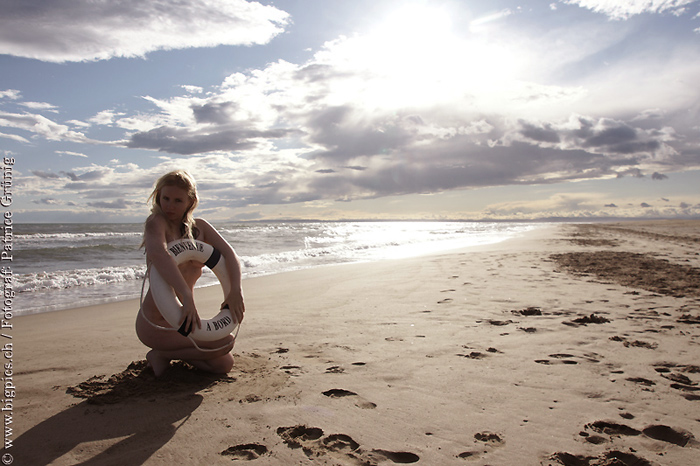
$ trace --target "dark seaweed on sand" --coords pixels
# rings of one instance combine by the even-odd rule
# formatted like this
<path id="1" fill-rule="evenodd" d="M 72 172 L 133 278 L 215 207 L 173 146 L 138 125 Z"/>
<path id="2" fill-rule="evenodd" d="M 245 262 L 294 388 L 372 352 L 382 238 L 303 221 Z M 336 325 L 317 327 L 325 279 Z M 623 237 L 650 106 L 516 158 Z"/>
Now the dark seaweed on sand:
<path id="1" fill-rule="evenodd" d="M 603 281 L 617 283 L 624 286 L 639 288 L 660 294 L 678 297 L 693 296 L 700 296 L 700 269 L 686 265 L 675 264 L 663 259 L 659 259 L 647 254 L 611 251 L 597 251 L 593 252 L 574 252 L 554 255 L 550 256 L 559 266 L 577 275 L 592 275 Z"/>

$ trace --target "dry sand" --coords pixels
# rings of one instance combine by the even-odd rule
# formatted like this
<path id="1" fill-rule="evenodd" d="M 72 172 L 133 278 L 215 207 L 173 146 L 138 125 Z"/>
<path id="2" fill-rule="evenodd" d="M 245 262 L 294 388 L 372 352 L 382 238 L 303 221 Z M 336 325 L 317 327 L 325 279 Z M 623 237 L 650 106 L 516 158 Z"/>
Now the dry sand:
<path id="1" fill-rule="evenodd" d="M 650 222 L 546 227 L 521 238 L 494 245 L 419 258 L 328 267 L 245 280 L 247 315 L 234 350 L 237 365 L 227 377 L 208 376 L 176 362 L 161 379 L 155 380 L 144 362 L 145 350 L 132 329 L 138 303 L 133 301 L 16 318 L 14 324 L 16 401 L 14 407 L 14 465 L 154 465 L 210 465 L 246 461 L 259 465 L 371 465 L 412 463 L 430 465 L 693 465 L 699 462 L 700 408 L 700 222 Z M 201 289 L 196 298 L 200 309 L 214 309 L 221 299 L 218 288 Z"/>

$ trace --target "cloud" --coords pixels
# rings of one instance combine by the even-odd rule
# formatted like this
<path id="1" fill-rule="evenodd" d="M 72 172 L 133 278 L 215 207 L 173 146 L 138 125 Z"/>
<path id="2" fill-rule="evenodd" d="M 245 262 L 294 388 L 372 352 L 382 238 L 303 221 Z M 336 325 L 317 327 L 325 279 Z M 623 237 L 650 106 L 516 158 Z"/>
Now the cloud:
<path id="1" fill-rule="evenodd" d="M 238 107 L 236 103 L 228 101 L 229 102 L 211 102 L 201 105 L 192 105 L 192 109 L 196 123 L 226 124 L 231 121 Z"/>
<path id="2" fill-rule="evenodd" d="M 109 170 L 102 168 L 98 168 L 100 169 L 91 170 L 83 173 L 79 175 L 73 172 L 66 172 L 62 171 L 61 174 L 67 177 L 72 181 L 77 182 L 92 181 L 99 180 L 105 177 Z"/>
<path id="3" fill-rule="evenodd" d="M 114 110 L 106 110 L 99 112 L 88 120 L 94 124 L 110 126 L 118 117 L 125 115 L 124 113 L 115 112 Z"/>
<path id="4" fill-rule="evenodd" d="M 42 199 L 31 201 L 35 204 L 44 205 L 62 205 L 65 203 L 62 201 L 57 199 L 51 198 L 42 198 Z"/>
<path id="5" fill-rule="evenodd" d="M 697 0 L 655 0 L 651 1 L 647 0 L 559 0 L 563 3 L 577 5 L 608 16 L 613 19 L 620 20 L 624 20 L 636 15 L 647 13 L 652 13 L 659 14 L 669 12 L 675 14 L 681 14 L 685 11 L 685 7 L 690 4 L 697 2 Z"/>
<path id="6" fill-rule="evenodd" d="M 54 152 L 60 155 L 69 155 L 77 157 L 87 158 L 88 156 L 82 153 L 75 152 L 69 151 L 56 151 Z"/>
<path id="7" fill-rule="evenodd" d="M 299 203 L 307 203 L 304 209 L 317 219 L 325 217 L 316 206 L 325 206 L 324 210 L 333 211 L 336 218 L 356 205 L 346 202 L 361 199 L 375 199 L 395 194 L 423 192 L 432 194 L 462 186 L 472 187 L 489 186 L 500 181 L 504 185 L 537 183 L 541 187 L 569 178 L 577 180 L 577 171 L 593 169 L 603 157 L 570 150 L 569 160 L 561 161 L 558 150 L 537 148 L 517 141 L 512 146 L 480 147 L 475 145 L 470 156 L 471 166 L 457 165 L 462 158 L 459 150 L 451 154 L 449 140 L 437 153 L 439 164 L 424 161 L 421 165 L 401 163 L 401 159 L 387 160 L 377 166 L 378 160 L 370 160 L 365 169 L 360 171 L 351 166 L 341 166 L 318 173 L 313 168 L 319 162 L 312 160 L 301 161 L 265 151 L 256 160 L 257 168 L 241 163 L 241 157 L 223 154 L 204 154 L 185 157 L 162 155 L 158 164 L 146 169 L 133 164 L 110 161 L 108 168 L 88 163 L 59 173 L 36 172 L 22 178 L 24 193 L 41 192 L 41 199 L 53 199 L 50 203 L 40 202 L 51 209 L 63 205 L 75 205 L 73 214 L 106 220 L 119 218 L 140 221 L 147 215 L 146 199 L 157 177 L 176 168 L 188 169 L 197 178 L 202 205 L 198 214 L 213 219 L 259 219 L 282 214 L 276 212 L 298 212 Z M 666 216 L 690 216 L 700 214 L 700 205 L 681 207 L 682 199 L 670 198 L 666 205 L 658 208 L 642 207 L 643 199 L 615 198 L 613 204 L 610 193 L 555 194 L 547 199 L 526 199 L 489 205 L 481 212 L 471 212 L 469 218 L 523 218 L 577 217 L 581 218 L 631 216 L 643 217 Z M 558 179 L 553 177 L 552 169 L 577 167 L 570 172 L 560 170 Z M 55 218 L 48 211 L 45 218 Z M 556 185 L 548 190 L 556 192 Z"/>
<path id="8" fill-rule="evenodd" d="M 62 176 L 55 173 L 51 173 L 40 170 L 32 170 L 31 173 L 35 176 L 45 180 L 56 180 L 60 178 Z"/>
<path id="9" fill-rule="evenodd" d="M 39 170 L 32 170 L 31 173 L 35 176 L 39 178 L 44 180 L 53 179 L 58 179 L 61 177 L 59 174 L 41 171 Z"/>
<path id="10" fill-rule="evenodd" d="M 30 141 L 23 137 L 18 135 L 12 134 L 0 133 L 0 138 L 4 138 L 13 140 L 18 142 L 25 143 L 29 143 Z"/>
<path id="11" fill-rule="evenodd" d="M 145 2 L 141 0 L 54 0 L 49 2 L 41 0 L 11 0 L 3 3 L 3 13 L 0 17 L 0 53 L 52 62 L 105 60 L 114 57 L 142 57 L 151 51 L 226 45 L 243 45 L 264 44 L 282 32 L 289 19 L 288 14 L 276 8 L 242 0 L 154 0 Z"/>
<path id="12" fill-rule="evenodd" d="M 57 113 L 57 107 L 49 103 L 43 102 L 22 102 L 18 104 L 30 109 L 39 111 L 43 110 L 52 112 Z"/>
<path id="13" fill-rule="evenodd" d="M 291 130 L 279 129 L 258 130 L 251 128 L 221 128 L 213 131 L 196 129 L 165 127 L 159 127 L 149 131 L 133 134 L 125 147 L 134 148 L 153 149 L 174 154 L 189 155 L 217 151 L 237 151 L 253 149 L 259 145 L 256 139 L 275 138 L 281 138 L 289 134 Z"/>
<path id="14" fill-rule="evenodd" d="M 575 217 L 604 217 L 610 215 L 606 210 L 601 208 L 600 195 L 587 193 L 579 194 L 557 194 L 546 198 L 535 200 L 518 200 L 494 203 L 487 206 L 484 212 L 488 218 L 553 218 L 570 216 Z"/>
<path id="15" fill-rule="evenodd" d="M 69 120 L 65 122 L 71 125 L 83 128 L 88 128 L 92 125 L 89 123 L 78 120 Z"/>
<path id="16" fill-rule="evenodd" d="M 23 112 L 22 114 L 3 112 L 0 111 L 0 126 L 14 128 L 29 132 L 53 141 L 62 140 L 77 142 L 89 142 L 88 138 L 82 133 L 71 130 L 68 126 L 57 123 L 41 115 Z"/>
<path id="17" fill-rule="evenodd" d="M 128 209 L 132 203 L 123 199 L 118 199 L 113 201 L 109 201 L 91 202 L 87 203 L 88 206 L 103 209 L 112 209 L 121 210 Z"/>
<path id="18" fill-rule="evenodd" d="M 235 161 L 235 165 L 205 174 L 210 182 L 228 174 L 235 187 L 219 193 L 232 205 L 273 204 L 329 199 L 346 201 L 404 194 L 438 192 L 463 188 L 517 184 L 537 184 L 632 175 L 638 177 L 673 170 L 700 166 L 700 159 L 674 149 L 681 139 L 663 118 L 635 118 L 645 110 L 629 113 L 626 119 L 570 113 L 536 118 L 543 98 L 551 106 L 574 109 L 568 87 L 543 88 L 534 84 L 506 86 L 503 93 L 514 92 L 515 101 L 504 101 L 499 113 L 490 105 L 480 110 L 469 88 L 480 78 L 451 89 L 449 99 L 419 100 L 386 98 L 388 69 L 378 73 L 354 52 L 365 47 L 352 43 L 355 38 L 329 43 L 308 62 L 297 64 L 280 61 L 250 72 L 233 74 L 205 95 L 187 94 L 166 99 L 145 98 L 157 107 L 152 113 L 141 112 L 138 116 L 142 130 L 127 134 L 122 144 L 128 148 L 153 150 L 176 155 L 216 155 L 213 164 Z M 127 121 L 137 127 L 133 116 L 114 119 L 113 125 L 124 127 Z M 281 151 L 275 146 L 279 140 L 294 148 Z M 646 113 L 669 116 L 660 108 Z M 343 61 L 351 55 L 358 63 Z"/>
<path id="19" fill-rule="evenodd" d="M 202 87 L 193 85 L 181 85 L 181 89 L 182 88 L 190 94 L 198 94 L 203 92 L 204 90 Z"/>
<path id="20" fill-rule="evenodd" d="M 677 206 L 670 204 L 656 208 L 638 198 L 620 199 L 618 203 L 605 202 L 606 194 L 594 192 L 581 192 L 579 193 L 563 193 L 553 194 L 548 197 L 534 198 L 498 202 L 487 205 L 483 212 L 483 218 L 535 219 L 560 218 L 635 218 L 663 218 L 682 217 L 693 218 L 700 214 L 700 205 L 693 206 L 688 203 L 679 201 Z"/>
<path id="21" fill-rule="evenodd" d="M 58 173 L 47 172 L 40 170 L 32 170 L 31 173 L 35 176 L 43 180 L 58 180 L 63 178 L 67 178 L 73 182 L 80 182 L 95 181 L 103 179 L 112 171 L 105 167 L 93 168 L 94 169 L 89 170 L 81 169 L 82 173 L 78 174 L 73 171 L 62 171 Z"/>
<path id="22" fill-rule="evenodd" d="M 35 221 L 61 221 L 61 212 L 65 212 L 65 219 L 82 219 L 86 221 L 112 221 L 126 218 L 137 222 L 147 214 L 146 200 L 156 179 L 163 174 L 177 167 L 166 162 L 148 169 L 141 168 L 134 164 L 111 161 L 109 166 L 101 166 L 94 164 L 88 164 L 56 173 L 40 170 L 31 170 L 29 175 L 22 176 L 23 191 L 31 203 L 45 206 L 51 210 L 24 215 Z M 60 206 L 71 206 L 71 213 L 55 209 Z M 33 193 L 41 193 L 35 199 L 31 199 Z M 76 158 L 77 163 L 86 159 Z"/>
<path id="23" fill-rule="evenodd" d="M 18 90 L 10 89 L 4 91 L 0 91 L 0 99 L 5 98 L 11 99 L 12 100 L 16 100 L 20 98 L 22 93 Z"/>
<path id="24" fill-rule="evenodd" d="M 520 121 L 521 128 L 520 133 L 525 140 L 529 140 L 549 147 L 558 147 L 562 149 L 581 149 L 605 154 L 611 157 L 619 156 L 632 155 L 639 157 L 651 157 L 657 154 L 665 155 L 668 149 L 666 143 L 675 139 L 673 132 L 667 129 L 647 130 L 632 126 L 630 123 L 609 118 L 594 118 L 578 115 L 573 115 L 566 121 L 538 123 L 524 121 Z"/>

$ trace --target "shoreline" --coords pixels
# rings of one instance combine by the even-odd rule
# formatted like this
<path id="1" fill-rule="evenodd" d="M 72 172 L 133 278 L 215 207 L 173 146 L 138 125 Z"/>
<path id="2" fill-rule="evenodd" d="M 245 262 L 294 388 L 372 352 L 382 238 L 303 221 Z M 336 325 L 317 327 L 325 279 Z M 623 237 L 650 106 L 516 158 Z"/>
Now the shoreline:
<path id="1" fill-rule="evenodd" d="M 700 269 L 695 237 L 700 237 L 700 221 L 676 225 L 676 239 L 652 227 L 624 223 L 627 232 L 605 224 L 552 225 L 503 242 L 421 257 L 342 265 L 329 272 L 325 267 L 245 279 L 247 312 L 234 350 L 236 365 L 228 377 L 193 376 L 187 368 L 173 363 L 163 384 L 139 364 L 146 352 L 132 330 L 139 300 L 17 317 L 15 327 L 15 458 L 26 464 L 170 464 L 184 461 L 229 464 L 232 459 L 255 459 L 255 464 L 432 464 L 576 464 L 572 458 L 645 460 L 650 464 L 685 465 L 697 457 L 700 421 L 697 417 L 700 343 L 700 299 L 690 291 L 681 297 L 619 284 L 612 279 L 566 271 L 551 256 L 610 251 L 650 255 L 673 264 Z M 222 297 L 201 287 L 196 291 L 198 308 L 216 308 Z"/>
<path id="2" fill-rule="evenodd" d="M 442 254 L 495 244 L 512 239 L 516 239 L 528 231 L 510 238 L 500 239 L 489 243 L 457 247 L 442 246 L 442 248 L 421 253 L 413 253 L 397 258 L 386 257 L 330 263 L 298 266 L 300 267 L 291 269 L 258 273 L 246 276 L 244 271 L 243 281 L 280 274 L 291 273 L 303 270 L 322 268 L 330 266 L 361 264 L 369 264 L 382 261 L 408 259 L 438 254 Z M 82 305 L 65 303 L 49 305 L 39 308 L 32 308 L 28 310 L 23 310 L 15 317 L 20 317 L 38 314 L 63 311 L 80 308 L 103 306 L 112 303 L 131 301 L 140 299 L 140 285 L 138 292 L 134 292 L 135 286 L 122 282 L 117 282 L 112 286 L 123 287 L 121 295 L 116 297 L 95 297 L 87 299 L 87 303 Z M 212 274 L 205 280 L 205 284 L 196 285 L 196 289 L 220 286 Z M 57 291 L 63 293 L 71 293 L 71 291 L 81 291 L 73 288 L 68 288 L 63 290 L 50 290 L 51 294 Z M 555 225 L 539 224 L 536 229 L 550 228 Z M 29 299 L 32 297 L 20 295 L 20 299 Z M 95 285 L 101 288 L 107 288 L 107 285 Z M 407 248 L 409 245 L 402 245 L 397 248 Z M 420 246 L 436 246 L 429 243 Z M 138 279 L 138 283 L 142 283 L 144 279 Z M 89 291 L 89 287 L 82 292 Z M 130 288 L 133 291 L 125 291 Z M 148 284 L 145 289 L 148 290 Z"/>

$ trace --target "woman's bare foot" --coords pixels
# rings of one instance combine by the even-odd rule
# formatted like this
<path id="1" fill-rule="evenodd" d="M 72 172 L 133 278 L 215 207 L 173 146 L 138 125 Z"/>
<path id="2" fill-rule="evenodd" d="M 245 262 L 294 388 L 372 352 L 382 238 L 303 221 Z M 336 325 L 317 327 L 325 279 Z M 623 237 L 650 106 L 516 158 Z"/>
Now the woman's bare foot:
<path id="1" fill-rule="evenodd" d="M 170 359 L 165 358 L 159 355 L 156 350 L 152 350 L 147 353 L 146 358 L 148 362 L 156 377 L 161 376 L 170 365 Z"/>

